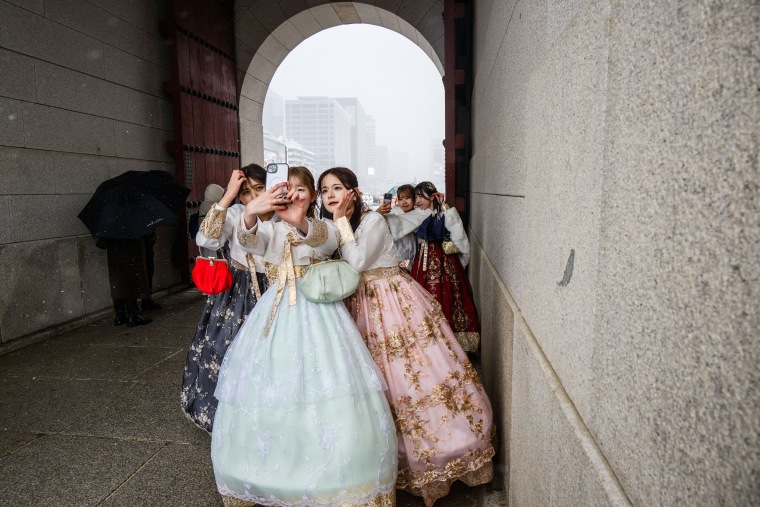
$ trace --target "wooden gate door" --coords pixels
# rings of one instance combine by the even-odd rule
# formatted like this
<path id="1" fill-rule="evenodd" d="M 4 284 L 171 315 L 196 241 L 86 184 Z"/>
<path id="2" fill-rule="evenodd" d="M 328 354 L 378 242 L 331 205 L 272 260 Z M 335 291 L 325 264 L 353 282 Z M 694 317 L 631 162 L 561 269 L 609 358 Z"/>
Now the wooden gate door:
<path id="1" fill-rule="evenodd" d="M 171 69 L 171 80 L 165 83 L 164 90 L 172 99 L 174 139 L 166 147 L 176 162 L 176 176 L 192 190 L 188 201 L 201 201 L 207 184 L 215 183 L 224 187 L 228 181 L 232 170 L 239 168 L 239 146 L 238 113 L 234 40 L 234 2 L 230 0 L 167 0 L 167 19 L 162 23 L 161 32 L 167 40 Z M 198 255 L 193 238 L 188 237 L 188 241 L 184 242 L 183 263 L 187 274 L 190 256 Z"/>

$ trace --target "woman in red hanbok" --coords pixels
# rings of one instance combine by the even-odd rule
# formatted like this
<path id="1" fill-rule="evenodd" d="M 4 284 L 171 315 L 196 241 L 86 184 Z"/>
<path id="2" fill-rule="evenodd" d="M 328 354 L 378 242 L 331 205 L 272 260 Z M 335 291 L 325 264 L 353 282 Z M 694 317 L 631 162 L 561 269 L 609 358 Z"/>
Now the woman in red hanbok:
<path id="1" fill-rule="evenodd" d="M 364 209 L 355 189 L 358 183 L 353 172 L 345 168 L 332 168 L 321 174 L 318 185 L 323 205 L 323 216 L 334 219 L 339 238 L 341 257 L 361 273 L 361 280 L 355 294 L 346 300 L 346 305 L 388 385 L 387 393 L 396 424 L 399 451 L 397 488 L 422 497 L 428 507 L 448 493 L 452 483 L 459 480 L 471 486 L 488 483 L 493 477 L 494 429 L 491 405 L 474 368 L 458 343 L 437 302 L 401 267 L 392 236 L 381 214 Z"/>
<path id="2" fill-rule="evenodd" d="M 418 243 L 417 251 L 411 270 L 412 277 L 438 300 L 458 342 L 466 352 L 477 352 L 480 340 L 478 312 L 475 307 L 472 288 L 464 270 L 469 260 L 470 245 L 460 217 L 455 208 L 450 208 L 442 202 L 442 197 L 431 182 L 426 181 L 417 185 L 415 189 L 417 208 L 408 213 L 385 216 L 394 239 L 400 238 L 412 231 L 416 231 Z"/>

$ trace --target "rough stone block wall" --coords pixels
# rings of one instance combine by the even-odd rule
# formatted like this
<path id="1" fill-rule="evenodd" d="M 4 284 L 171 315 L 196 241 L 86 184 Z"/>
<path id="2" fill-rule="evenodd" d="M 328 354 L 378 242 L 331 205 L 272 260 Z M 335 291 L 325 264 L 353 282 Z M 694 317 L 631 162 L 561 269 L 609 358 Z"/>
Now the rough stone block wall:
<path id="1" fill-rule="evenodd" d="M 483 316 L 483 375 L 495 396 L 504 446 L 502 458 L 511 505 L 751 505 L 760 495 L 760 390 L 760 347 L 757 342 L 760 258 L 760 171 L 757 164 L 760 106 L 756 77 L 760 74 L 760 3 L 740 1 L 545 1 L 483 0 L 475 3 L 475 33 L 471 190 L 473 262 L 470 272 Z M 493 304 L 510 306 L 505 321 L 495 324 Z M 490 355 L 502 352 L 501 366 Z"/>
<path id="2" fill-rule="evenodd" d="M 75 217 L 100 183 L 127 170 L 175 170 L 163 147 L 171 136 L 171 104 L 162 91 L 162 83 L 169 78 L 167 52 L 158 31 L 164 3 L 147 0 L 124 2 L 108 0 L 0 1 L 0 223 L 0 347 L 25 336 L 106 308 L 111 304 L 104 250 L 97 249 L 85 226 Z M 177 228 L 160 228 L 156 254 L 157 270 L 154 281 L 156 291 L 179 282 L 179 272 L 171 264 L 171 243 L 178 233 Z"/>

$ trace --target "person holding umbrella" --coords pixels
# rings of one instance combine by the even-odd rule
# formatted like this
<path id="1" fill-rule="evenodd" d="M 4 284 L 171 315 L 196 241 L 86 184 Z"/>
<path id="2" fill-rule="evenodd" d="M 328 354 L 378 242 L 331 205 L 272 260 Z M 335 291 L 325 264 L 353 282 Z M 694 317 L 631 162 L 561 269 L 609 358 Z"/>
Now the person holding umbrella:
<path id="1" fill-rule="evenodd" d="M 150 295 L 150 288 L 148 280 L 146 246 L 145 237 L 135 239 L 97 238 L 96 243 L 97 247 L 106 248 L 109 274 L 109 279 L 115 315 L 114 325 L 118 326 L 126 323 L 128 328 L 152 323 L 152 319 L 141 315 L 140 309 L 137 303 L 137 299 L 148 299 Z"/>
<path id="2" fill-rule="evenodd" d="M 78 216 L 97 240 L 97 246 L 107 249 L 110 288 L 116 315 L 114 322 L 116 326 L 125 324 L 129 327 L 147 324 L 153 320 L 141 316 L 136 300 L 151 301 L 151 282 L 148 276 L 150 269 L 148 255 L 152 245 L 146 245 L 146 241 L 155 238 L 155 230 L 158 226 L 176 220 L 190 190 L 184 186 L 170 173 L 158 170 L 146 171 L 128 171 L 99 185 L 92 197 Z"/>

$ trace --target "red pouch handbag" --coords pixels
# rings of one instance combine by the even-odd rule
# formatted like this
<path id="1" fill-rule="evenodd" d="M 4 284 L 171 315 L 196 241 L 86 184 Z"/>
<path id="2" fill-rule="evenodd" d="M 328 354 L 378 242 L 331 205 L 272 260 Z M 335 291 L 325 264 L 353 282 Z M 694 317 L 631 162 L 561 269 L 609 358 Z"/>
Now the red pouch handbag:
<path id="1" fill-rule="evenodd" d="M 199 257 L 196 258 L 195 266 L 192 271 L 192 277 L 193 281 L 197 287 L 202 293 L 210 295 L 215 295 L 230 289 L 233 283 L 232 274 L 228 266 L 226 259 L 220 258 Z"/>

